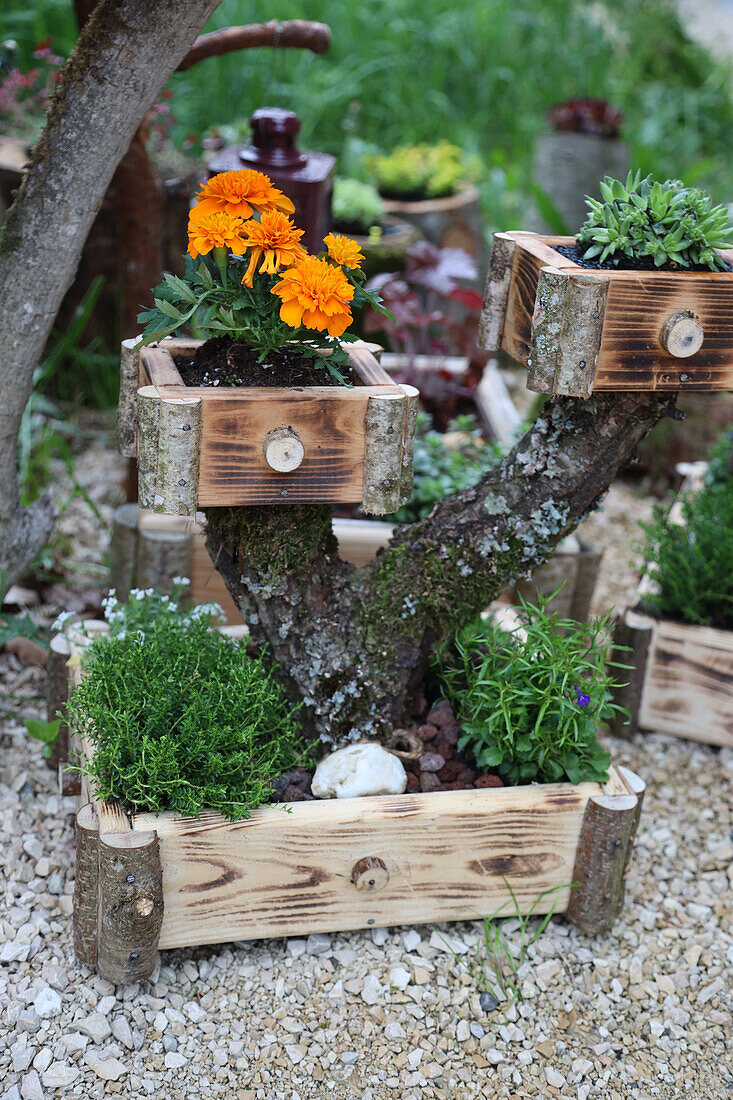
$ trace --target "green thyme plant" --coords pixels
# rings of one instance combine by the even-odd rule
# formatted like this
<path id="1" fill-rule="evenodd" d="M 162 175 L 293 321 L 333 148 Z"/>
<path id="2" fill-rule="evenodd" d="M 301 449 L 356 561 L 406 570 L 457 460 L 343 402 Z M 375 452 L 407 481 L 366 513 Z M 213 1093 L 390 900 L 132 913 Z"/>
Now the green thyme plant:
<path id="1" fill-rule="evenodd" d="M 482 618 L 462 629 L 438 650 L 434 663 L 444 696 L 451 704 L 464 730 L 458 747 L 470 751 L 480 768 L 496 770 L 509 785 L 539 782 L 606 780 L 610 758 L 597 741 L 598 726 L 621 708 L 611 701 L 611 689 L 616 685 L 608 667 L 625 667 L 609 661 L 611 644 L 608 615 L 587 624 L 559 618 L 556 613 L 547 613 L 545 598 L 538 606 L 522 601 L 519 611 L 523 632 L 511 634 Z"/>
<path id="2" fill-rule="evenodd" d="M 389 155 L 366 155 L 365 167 L 373 173 L 379 192 L 387 197 L 400 198 L 438 198 L 456 193 L 463 181 L 476 179 L 480 173 L 480 165 L 477 158 L 468 156 L 457 146 L 443 140 L 432 146 L 428 143 L 397 146 Z"/>
<path id="3" fill-rule="evenodd" d="M 659 616 L 698 625 L 708 625 L 723 629 L 733 629 L 733 477 L 726 476 L 720 480 L 708 483 L 700 491 L 688 495 L 682 503 L 682 523 L 671 522 L 668 511 L 660 505 L 655 506 L 651 522 L 641 525 L 645 538 L 640 548 L 646 562 L 643 572 L 655 582 L 654 591 L 644 596 L 644 603 Z"/>
<path id="4" fill-rule="evenodd" d="M 295 714 L 267 662 L 267 653 L 249 654 L 244 641 L 228 638 L 212 627 L 211 618 L 222 611 L 216 604 L 199 605 L 188 612 L 181 604 L 182 582 L 169 597 L 150 590 L 132 590 L 128 606 L 119 603 L 112 592 L 104 602 L 109 632 L 92 639 L 84 656 L 85 674 L 68 704 L 68 726 L 78 735 L 83 734 L 93 747 L 90 761 L 79 764 L 100 799 L 118 799 L 127 809 L 138 812 L 174 811 L 196 817 L 206 808 L 217 810 L 232 820 L 248 817 L 255 807 L 270 800 L 274 782 L 283 772 L 306 760 L 308 751 Z"/>
<path id="5" fill-rule="evenodd" d="M 449 432 L 444 434 L 431 429 L 431 416 L 420 412 L 417 423 L 413 454 L 414 488 L 412 501 L 387 519 L 401 523 L 412 523 L 427 516 L 437 502 L 476 484 L 483 474 L 498 463 L 506 452 L 499 443 L 483 439 L 474 416 L 459 416 L 451 423 Z"/>
<path id="6" fill-rule="evenodd" d="M 373 185 L 356 179 L 337 177 L 334 182 L 332 210 L 333 220 L 337 230 L 365 235 L 374 229 L 378 229 L 384 213 L 384 203 L 377 190 Z"/>
<path id="7" fill-rule="evenodd" d="M 591 213 L 575 239 L 586 260 L 594 259 L 617 267 L 629 262 L 652 261 L 655 267 L 669 266 L 686 268 L 700 266 L 714 270 L 725 267 L 715 248 L 733 248 L 733 230 L 725 205 L 714 206 L 710 197 L 697 187 L 686 187 L 678 180 L 654 181 L 651 174 L 643 179 L 638 171 L 629 173 L 625 183 L 607 176 L 599 185 L 603 202 L 589 197 L 586 201 Z"/>

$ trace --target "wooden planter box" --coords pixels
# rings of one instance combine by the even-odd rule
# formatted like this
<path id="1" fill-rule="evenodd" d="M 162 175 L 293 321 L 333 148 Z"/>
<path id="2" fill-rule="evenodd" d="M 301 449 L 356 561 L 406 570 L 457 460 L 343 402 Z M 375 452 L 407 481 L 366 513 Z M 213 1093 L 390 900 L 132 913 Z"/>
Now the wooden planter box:
<path id="1" fill-rule="evenodd" d="M 396 385 L 364 343 L 344 345 L 361 384 L 352 387 L 254 388 L 187 387 L 183 383 L 175 359 L 193 354 L 201 342 L 167 339 L 158 346 L 140 349 L 135 341 L 123 341 L 118 431 L 123 455 L 137 454 L 140 504 L 156 512 L 190 516 L 203 507 L 326 502 L 361 502 L 368 512 L 392 512 L 412 496 L 412 447 L 418 392 L 414 387 Z"/>
<path id="2" fill-rule="evenodd" d="M 502 350 L 528 368 L 527 387 L 534 391 L 587 398 L 592 391 L 733 390 L 733 272 L 685 272 L 584 269 L 556 251 L 555 245 L 574 244 L 574 237 L 539 236 L 528 232 L 495 233 L 479 333 L 480 345 L 492 351 Z M 730 261 L 733 253 L 720 253 Z"/>
<path id="3" fill-rule="evenodd" d="M 212 811 L 195 820 L 171 813 L 127 815 L 118 805 L 95 801 L 83 780 L 77 816 L 77 864 L 74 900 L 74 928 L 76 956 L 115 983 L 142 980 L 152 972 L 157 949 L 403 924 L 478 918 L 511 901 L 507 883 L 513 888 L 521 911 L 548 912 L 552 907 L 591 934 L 609 929 L 623 905 L 624 877 L 641 811 L 644 783 L 624 767 L 613 767 L 607 783 L 557 784 L 293 803 L 288 811 L 271 805 L 257 809 L 249 820 L 232 823 Z M 78 636 L 70 637 L 72 657 L 80 653 Z M 72 660 L 71 677 L 78 683 L 80 663 Z"/>
<path id="4" fill-rule="evenodd" d="M 733 747 L 733 631 L 693 625 L 653 617 L 637 607 L 627 610 L 616 625 L 614 638 L 617 645 L 630 647 L 631 653 L 619 650 L 614 659 L 633 666 L 629 684 L 617 692 L 616 700 L 631 713 L 630 725 L 624 725 L 618 716 L 614 724 L 617 735 L 630 736 L 637 731 L 663 732 L 714 745 Z M 701 486 L 705 463 L 686 464 L 686 477 L 681 492 L 694 491 Z M 637 604 L 642 603 L 654 583 L 645 576 L 638 587 Z M 673 506 L 669 517 L 674 521 L 682 522 L 680 499 Z"/>

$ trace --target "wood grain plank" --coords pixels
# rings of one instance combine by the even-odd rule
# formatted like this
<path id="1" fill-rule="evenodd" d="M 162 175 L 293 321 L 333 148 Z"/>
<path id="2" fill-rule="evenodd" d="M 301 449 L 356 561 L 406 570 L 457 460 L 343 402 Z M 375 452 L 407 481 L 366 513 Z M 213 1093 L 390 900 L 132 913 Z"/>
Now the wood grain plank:
<path id="1" fill-rule="evenodd" d="M 597 364 L 595 389 L 600 390 L 703 390 L 733 389 L 733 276 L 727 273 L 701 273 L 619 272 L 613 274 L 610 280 L 601 348 Z M 677 359 L 665 352 L 660 343 L 660 336 L 665 320 L 672 314 L 689 310 L 696 314 L 702 323 L 704 334 L 702 347 L 696 354 L 684 359 Z"/>
<path id="2" fill-rule="evenodd" d="M 278 807 L 261 807 L 246 821 L 230 823 L 216 814 L 204 814 L 199 821 L 171 816 L 136 815 L 134 830 L 158 832 L 163 870 L 165 913 L 160 942 L 161 948 L 436 920 L 475 919 L 510 901 L 504 877 L 510 882 L 525 912 L 543 890 L 570 884 L 585 803 L 602 788 L 593 783 L 577 786 L 558 784 L 499 790 L 448 792 L 292 804 L 291 814 Z M 371 856 L 383 861 L 390 879 L 382 889 L 372 892 L 355 889 L 351 876 L 355 863 Z M 558 912 L 568 907 L 569 887 L 541 901 L 536 911 L 545 912 L 557 901 Z"/>
<path id="3" fill-rule="evenodd" d="M 648 654 L 638 724 L 648 730 L 665 732 L 707 743 L 733 747 L 733 632 L 672 622 L 667 620 L 654 620 L 653 635 Z"/>

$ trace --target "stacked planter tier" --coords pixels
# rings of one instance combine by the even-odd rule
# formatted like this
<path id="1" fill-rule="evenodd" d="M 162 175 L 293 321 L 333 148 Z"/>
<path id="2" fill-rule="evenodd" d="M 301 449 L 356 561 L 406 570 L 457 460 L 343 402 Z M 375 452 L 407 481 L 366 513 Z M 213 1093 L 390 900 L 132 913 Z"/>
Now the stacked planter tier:
<path id="1" fill-rule="evenodd" d="M 485 275 L 487 250 L 480 207 L 480 198 L 478 190 L 473 184 L 465 184 L 456 194 L 434 199 L 414 200 L 384 199 L 384 208 L 387 214 L 408 222 L 414 226 L 425 239 L 440 248 L 458 248 L 470 254 L 477 261 L 481 278 Z"/>
<path id="2" fill-rule="evenodd" d="M 78 960 L 94 966 L 111 982 L 143 980 L 153 970 L 156 949 L 431 921 L 475 919 L 511 903 L 510 884 L 522 913 L 558 911 L 589 933 L 607 931 L 622 907 L 625 874 L 640 814 L 644 783 L 624 767 L 611 767 L 608 783 L 558 784 L 302 802 L 287 807 L 265 806 L 254 811 L 251 818 L 233 823 L 211 811 L 194 820 L 175 814 L 126 814 L 119 805 L 96 801 L 83 780 L 77 816 L 77 866 L 74 905 L 75 945 Z M 80 635 L 70 638 L 72 657 L 79 657 Z M 72 660 L 71 671 L 77 683 L 82 672 L 79 660 Z M 75 748 L 84 756 L 90 747 L 83 743 Z M 90 623 L 90 634 L 106 625 Z"/>
<path id="3" fill-rule="evenodd" d="M 534 391 L 587 398 L 592 391 L 709 391 L 733 389 L 733 271 L 704 272 L 583 268 L 565 257 L 555 246 L 575 244 L 575 238 L 542 236 L 524 232 L 495 233 L 478 340 L 485 349 L 507 353 L 527 368 L 527 387 Z M 721 253 L 730 263 L 733 253 Z"/>
<path id="4" fill-rule="evenodd" d="M 140 504 L 156 512 L 192 516 L 203 507 L 305 503 L 309 502 L 362 503 L 367 512 L 393 512 L 412 496 L 412 449 L 418 392 L 414 387 L 396 385 L 364 343 L 344 345 L 359 383 L 353 386 L 279 387 L 189 387 L 184 384 L 175 360 L 194 355 L 201 341 L 165 339 L 159 346 L 140 349 L 136 341 L 123 342 L 118 428 L 123 455 L 137 454 Z"/>
<path id="5" fill-rule="evenodd" d="M 617 718 L 615 732 L 628 736 L 637 730 L 663 732 L 711 744 L 733 748 L 733 631 L 713 628 L 653 617 L 640 609 L 654 582 L 645 576 L 639 585 L 635 607 L 627 610 L 615 626 L 615 643 L 631 650 L 618 649 L 615 659 L 632 666 L 629 685 L 617 691 L 617 699 L 631 714 L 631 724 L 624 727 L 622 718 Z M 682 487 L 681 493 L 693 492 L 700 487 L 705 464 L 695 463 Z M 681 504 L 679 499 L 673 506 L 670 518 L 682 523 Z"/>

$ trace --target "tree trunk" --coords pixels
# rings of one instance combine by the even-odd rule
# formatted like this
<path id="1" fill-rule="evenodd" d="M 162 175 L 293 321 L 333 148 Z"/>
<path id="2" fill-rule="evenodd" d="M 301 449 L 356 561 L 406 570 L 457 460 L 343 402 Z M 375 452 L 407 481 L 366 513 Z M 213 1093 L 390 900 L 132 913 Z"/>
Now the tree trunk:
<path id="1" fill-rule="evenodd" d="M 159 0 L 154 5 L 143 0 L 102 0 L 85 23 L 73 54 L 64 67 L 46 121 L 16 201 L 9 212 L 0 249 L 0 390 L 3 396 L 0 420 L 0 569 L 6 569 L 6 583 L 11 583 L 45 542 L 53 521 L 53 505 L 47 496 L 27 510 L 19 505 L 16 470 L 18 427 L 31 390 L 33 370 L 41 354 L 62 299 L 73 278 L 84 242 L 116 166 L 128 147 L 135 130 L 167 79 L 186 55 L 203 25 L 217 6 L 217 0 Z"/>
<path id="2" fill-rule="evenodd" d="M 259 644 L 267 643 L 294 700 L 303 701 L 305 714 L 322 740 L 331 745 L 365 737 L 384 737 L 401 724 L 418 695 L 430 652 L 438 641 L 479 614 L 502 589 L 540 564 L 598 501 L 620 469 L 632 458 L 637 443 L 662 416 L 673 410 L 673 399 L 643 393 L 578 399 L 557 398 L 548 403 L 533 427 L 498 467 L 486 474 L 476 486 L 438 504 L 429 517 L 398 532 L 387 550 L 359 570 L 339 560 L 330 527 L 332 507 L 315 505 L 207 510 L 207 540 L 211 556 Z"/>

